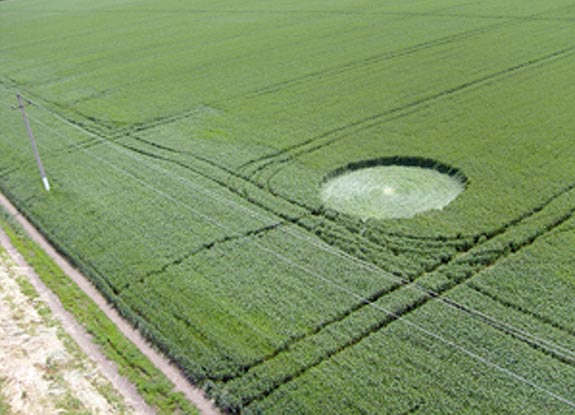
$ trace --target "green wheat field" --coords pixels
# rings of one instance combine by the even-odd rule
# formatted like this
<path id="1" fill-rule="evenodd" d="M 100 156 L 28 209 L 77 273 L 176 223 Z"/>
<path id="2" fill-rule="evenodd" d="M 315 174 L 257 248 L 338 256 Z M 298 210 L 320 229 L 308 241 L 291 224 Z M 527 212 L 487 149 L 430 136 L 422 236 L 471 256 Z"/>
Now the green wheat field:
<path id="1" fill-rule="evenodd" d="M 439 0 L 163 0 L 0 0 L 0 190 L 80 269 L 86 273 L 108 300 L 225 412 L 236 414 L 573 414 L 575 410 L 575 6 L 572 0 L 485 0 L 478 2 Z M 447 206 L 402 218 L 355 214 L 324 203 L 325 186 L 337 175 L 382 165 L 425 169 L 457 180 L 462 191 Z M 20 92 L 52 190 L 44 191 L 15 95 Z M 399 192 L 382 178 L 382 194 L 390 198 Z M 416 179 L 405 186 L 429 200 Z"/>

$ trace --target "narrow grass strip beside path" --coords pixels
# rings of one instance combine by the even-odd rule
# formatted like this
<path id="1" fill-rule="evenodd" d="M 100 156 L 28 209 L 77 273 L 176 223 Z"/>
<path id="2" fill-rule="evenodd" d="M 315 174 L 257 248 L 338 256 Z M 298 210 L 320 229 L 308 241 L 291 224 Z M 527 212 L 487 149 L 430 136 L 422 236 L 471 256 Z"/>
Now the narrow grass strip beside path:
<path id="1" fill-rule="evenodd" d="M 70 265 L 20 213 L 4 195 L 0 194 L 0 226 L 6 230 L 2 240 L 7 250 L 18 251 L 21 256 L 21 260 L 27 262 L 39 276 L 37 283 L 45 285 L 46 289 L 56 295 L 64 310 L 74 316 L 75 320 L 89 333 L 104 355 L 118 365 L 120 374 L 132 383 L 148 405 L 156 408 L 159 414 L 168 414 L 179 413 L 193 415 L 218 415 L 219 413 L 213 402 L 207 399 L 201 390 L 193 387 L 180 371 L 155 349 L 145 341 L 143 337 L 111 307 L 87 278 Z"/>
<path id="2" fill-rule="evenodd" d="M 7 234 L 0 227 L 0 247 L 4 249 L 10 259 L 20 270 L 30 284 L 49 308 L 54 318 L 60 321 L 62 327 L 66 332 L 76 343 L 79 347 L 97 366 L 99 370 L 111 383 L 122 396 L 128 405 L 132 407 L 136 414 L 147 415 L 152 415 L 157 412 L 145 402 L 132 383 L 124 376 L 120 375 L 117 365 L 108 359 L 101 350 L 92 340 L 92 336 L 76 320 L 73 315 L 65 310 L 58 298 L 42 281 L 36 272 L 27 264 L 25 259 L 12 244 Z M 51 339 L 51 346 L 56 339 Z M 30 399 L 38 399 L 36 395 Z"/>

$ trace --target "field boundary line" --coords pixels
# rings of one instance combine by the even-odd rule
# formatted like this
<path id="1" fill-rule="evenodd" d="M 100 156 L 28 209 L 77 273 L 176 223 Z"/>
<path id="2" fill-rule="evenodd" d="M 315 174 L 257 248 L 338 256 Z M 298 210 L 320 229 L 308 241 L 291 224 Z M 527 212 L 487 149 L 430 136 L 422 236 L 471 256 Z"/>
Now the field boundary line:
<path id="1" fill-rule="evenodd" d="M 574 402 L 498 364 L 428 329 L 406 319 L 406 317 L 370 301 L 362 295 L 347 287 L 336 282 L 322 274 L 303 265 L 275 250 L 268 248 L 253 240 L 252 244 L 263 251 L 267 252 L 288 264 L 305 272 L 339 291 L 347 294 L 374 308 L 382 311 L 394 320 L 403 322 L 449 347 L 453 348 L 501 373 L 511 377 L 517 381 L 529 386 L 563 403 L 575 408 Z M 163 195 L 194 213 L 194 209 L 184 202 L 143 181 L 111 162 L 106 163 L 112 167 L 122 172 L 151 190 Z M 87 131 L 78 125 L 71 123 L 75 127 L 107 143 L 121 152 L 128 152 L 128 149 L 106 140 L 95 133 Z M 155 170 L 160 170 L 177 180 L 182 180 L 197 188 L 202 186 L 191 182 L 187 179 L 171 172 L 166 172 L 153 164 Z M 211 218 L 211 222 L 215 224 L 219 223 L 216 219 Z M 278 388 L 274 388 L 268 393 L 264 393 L 264 397 Z M 129 157 L 136 158 L 131 150 Z M 101 157 L 90 152 L 93 156 L 101 159 Z M 228 227 L 220 223 L 222 227 L 228 229 Z M 225 196 L 216 195 L 220 198 L 225 198 Z M 575 48 L 569 48 L 570 52 Z M 208 191 L 208 195 L 214 192 Z M 247 400 L 251 402 L 257 399 Z M 54 114 L 58 119 L 60 117 Z"/>
<path id="2" fill-rule="evenodd" d="M 72 266 L 46 239 L 18 210 L 5 195 L 0 192 L 0 204 L 7 210 L 11 217 L 21 225 L 29 237 L 41 247 L 56 263 L 65 274 L 87 295 L 91 298 L 105 315 L 112 321 L 125 337 L 129 340 L 175 385 L 174 390 L 183 393 L 185 397 L 197 407 L 203 415 L 221 415 L 213 402 L 205 397 L 203 391 L 193 386 L 185 376 L 164 356 L 150 345 L 138 331 L 124 319 L 120 315 L 106 300 L 103 296 L 92 284 L 89 279 Z"/>
<path id="3" fill-rule="evenodd" d="M 72 338 L 86 356 L 95 363 L 99 369 L 137 414 L 151 415 L 156 413 L 155 409 L 147 404 L 137 390 L 134 384 L 119 373 L 117 364 L 105 356 L 98 345 L 91 340 L 91 336 L 82 325 L 78 323 L 73 314 L 67 311 L 63 306 L 58 296 L 47 287 L 39 276 L 22 255 L 13 245 L 4 230 L 0 227 L 0 247 L 5 249 L 11 261 L 22 270 L 28 280 L 35 289 L 42 300 L 48 305 L 53 317 L 59 321 L 67 334 Z M 0 204 L 6 208 L 5 201 L 0 194 Z"/>
<path id="4" fill-rule="evenodd" d="M 312 153 L 329 146 L 350 136 L 377 126 L 412 114 L 428 107 L 436 101 L 475 88 L 479 88 L 484 85 L 489 85 L 515 73 L 569 56 L 575 53 L 575 46 L 570 46 L 509 67 L 437 92 L 404 104 L 364 118 L 350 122 L 298 143 L 277 151 L 241 166 L 238 171 L 253 166 L 253 170 L 249 173 L 249 177 L 257 179 L 270 167 L 277 168 L 272 172 L 267 174 L 268 189 L 270 181 L 285 168 L 283 164 L 292 162 L 295 158 Z"/>
<path id="5" fill-rule="evenodd" d="M 408 315 L 430 301 L 438 300 L 457 311 L 461 311 L 473 318 L 478 318 L 480 322 L 485 323 L 502 332 L 540 351 L 546 352 L 545 345 L 551 345 L 550 355 L 555 358 L 559 357 L 562 362 L 566 364 L 566 359 L 572 362 L 573 352 L 522 330 L 501 322 L 496 319 L 467 306 L 462 305 L 443 295 L 482 272 L 483 269 L 476 270 L 463 281 L 455 282 L 439 292 L 419 287 L 427 297 L 421 297 L 403 311 L 393 311 L 385 307 L 345 286 L 334 281 L 327 277 L 283 256 L 272 249 L 261 246 L 260 248 L 282 260 L 289 261 L 291 265 L 333 287 L 358 299 L 363 303 L 363 307 L 369 307 L 386 312 L 386 320 L 368 327 L 367 331 L 358 338 L 352 338 L 341 347 L 328 351 L 325 357 L 319 357 L 294 372 L 284 375 L 278 380 L 265 385 L 265 389 L 242 401 L 242 407 L 265 398 L 286 384 L 300 377 L 313 368 L 377 332 L 395 321 L 403 322 L 440 342 L 461 352 L 511 377 L 575 408 L 575 403 L 557 394 L 513 371 L 458 344 L 454 341 L 419 324 L 407 320 Z M 568 214 L 568 218 L 572 217 L 575 209 L 571 209 Z M 525 246 L 533 242 L 529 238 Z M 569 357 L 561 356 L 561 353 L 567 353 Z M 534 238 L 543 237 L 546 232 Z M 409 285 L 401 288 L 414 288 Z M 539 340 L 544 345 L 538 344 Z"/>
<path id="6" fill-rule="evenodd" d="M 430 337 L 445 345 L 462 353 L 473 359 L 482 363 L 495 370 L 537 390 L 575 409 L 575 401 L 572 401 L 505 367 L 498 364 L 472 351 L 437 333 L 407 319 L 406 316 L 390 310 L 376 303 L 370 301 L 360 294 L 318 273 L 309 270 L 305 267 L 291 260 L 292 265 L 323 281 L 330 286 L 363 302 L 367 305 L 383 312 L 394 321 L 399 321 L 404 323 L 417 331 Z M 259 400 L 266 397 L 287 383 L 284 381 L 269 390 L 265 391 L 260 395 L 241 404 L 248 405 L 255 401 Z M 260 245 L 262 250 L 266 251 L 282 260 L 283 255 Z M 294 375 L 290 375 L 288 380 L 292 381 L 304 373 L 308 371 L 308 368 Z M 290 261 L 288 258 L 283 259 Z"/>
<path id="7" fill-rule="evenodd" d="M 79 129 L 83 132 L 95 137 L 114 149 L 137 161 L 139 161 L 153 169 L 167 176 L 191 186 L 208 196 L 224 203 L 234 205 L 238 208 L 245 211 L 253 217 L 257 217 L 264 221 L 265 216 L 247 207 L 242 206 L 222 195 L 217 194 L 213 191 L 208 190 L 186 178 L 165 170 L 161 167 L 146 162 L 141 158 L 147 156 L 122 145 L 107 141 L 95 133 L 86 130 L 72 122 L 72 126 Z M 364 261 L 334 247 L 320 240 L 316 241 L 302 233 L 301 230 L 292 231 L 288 228 L 284 228 L 284 232 L 309 243 L 324 251 L 349 260 L 359 265 L 385 277 L 389 281 L 402 283 L 401 279 L 396 277 L 375 265 Z M 510 325 L 503 323 L 495 318 L 479 312 L 470 307 L 460 304 L 449 298 L 413 283 L 409 283 L 406 287 L 429 294 L 433 298 L 439 299 L 448 306 L 457 308 L 460 311 L 477 316 L 480 315 L 484 321 L 487 316 L 491 322 L 495 322 L 501 327 L 505 327 L 516 333 L 523 332 Z M 181 205 L 194 214 L 199 214 L 196 210 L 183 201 L 174 197 L 146 182 L 105 159 L 87 150 L 83 150 L 118 171 L 123 173 L 143 186 Z M 254 246 L 277 257 L 289 265 L 294 266 L 313 276 L 318 277 L 329 285 L 340 287 L 329 278 L 313 270 L 274 250 L 265 247 L 256 241 L 251 241 Z M 232 230 L 209 215 L 212 224 L 223 229 Z M 551 343 L 527 332 L 527 337 L 547 344 Z M 551 200 L 558 198 L 565 192 L 572 191 L 575 185 L 571 185 L 563 192 L 553 196 Z M 520 222 L 543 210 L 545 205 L 525 217 L 518 220 Z M 369 298 L 362 298 L 363 306 L 374 304 Z M 48 129 L 52 128 L 37 120 Z M 63 133 L 57 133 L 67 139 Z"/>

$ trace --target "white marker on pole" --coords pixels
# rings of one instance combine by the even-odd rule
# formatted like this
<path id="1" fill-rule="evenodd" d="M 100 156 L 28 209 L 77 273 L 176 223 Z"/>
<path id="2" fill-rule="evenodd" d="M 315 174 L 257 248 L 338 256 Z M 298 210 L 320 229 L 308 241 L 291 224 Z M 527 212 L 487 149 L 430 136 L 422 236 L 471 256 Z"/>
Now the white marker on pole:
<path id="1" fill-rule="evenodd" d="M 36 160 L 41 176 L 44 187 L 46 191 L 50 191 L 50 185 L 47 178 L 44 168 L 42 164 L 36 144 L 25 110 L 22 98 L 19 93 L 16 93 L 18 102 L 23 118 L 31 144 Z"/>

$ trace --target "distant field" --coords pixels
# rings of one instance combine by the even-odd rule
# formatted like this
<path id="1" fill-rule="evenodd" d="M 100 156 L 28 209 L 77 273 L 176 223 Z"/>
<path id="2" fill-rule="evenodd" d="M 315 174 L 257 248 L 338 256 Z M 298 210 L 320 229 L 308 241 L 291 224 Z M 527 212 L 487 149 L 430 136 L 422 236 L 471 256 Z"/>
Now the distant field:
<path id="1" fill-rule="evenodd" d="M 61 251 L 86 273 L 118 309 L 228 412 L 247 414 L 403 414 L 470 413 L 571 414 L 575 409 L 575 121 L 575 4 L 568 0 L 453 2 L 445 0 L 168 1 L 7 0 L 0 3 L 0 187 Z M 375 219 L 338 212 L 323 205 L 322 188 L 336 173 L 385 164 L 425 168 L 457 178 L 466 189 L 445 207 L 404 219 Z M 14 109 L 17 90 L 29 101 L 26 107 L 53 190 L 44 193 L 20 113 Z M 380 198 L 392 200 L 399 190 L 383 183 Z M 406 192 L 419 185 L 407 178 Z"/>

